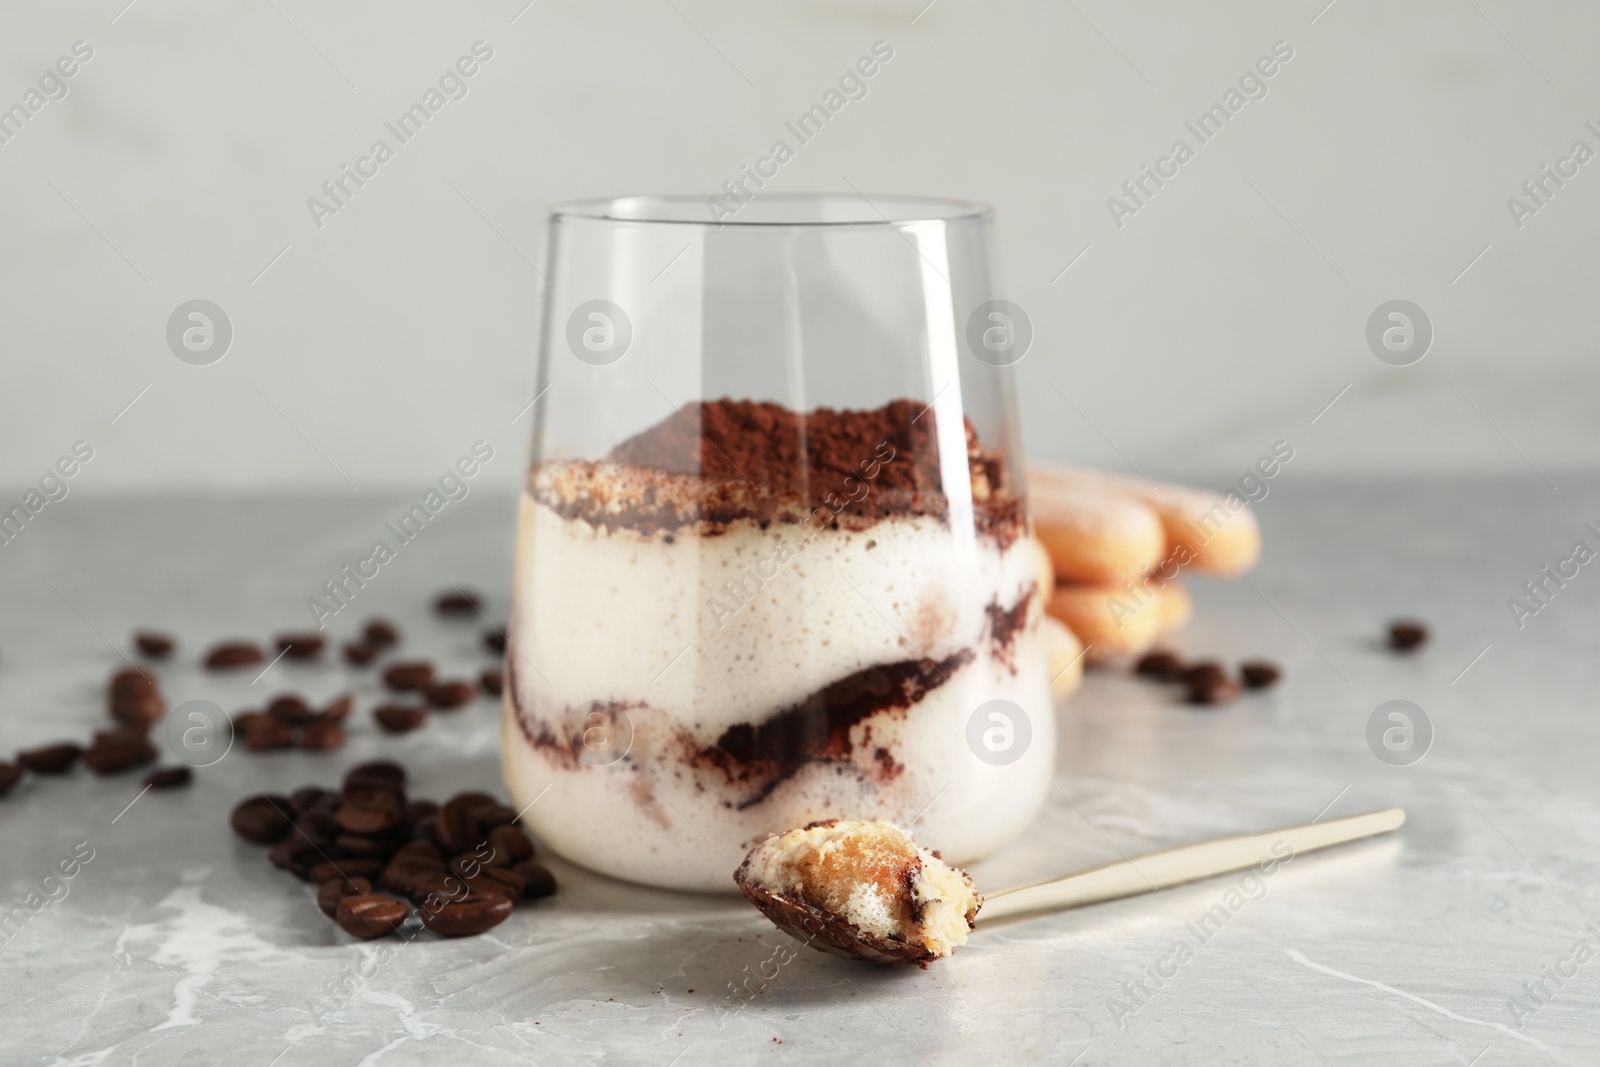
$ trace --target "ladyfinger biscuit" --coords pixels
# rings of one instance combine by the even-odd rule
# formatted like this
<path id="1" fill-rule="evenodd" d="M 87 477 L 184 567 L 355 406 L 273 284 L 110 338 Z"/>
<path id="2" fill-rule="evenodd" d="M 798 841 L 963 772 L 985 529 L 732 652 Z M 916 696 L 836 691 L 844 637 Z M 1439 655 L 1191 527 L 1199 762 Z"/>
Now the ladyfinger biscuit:
<path id="1" fill-rule="evenodd" d="M 1261 546 L 1259 527 L 1254 514 L 1245 501 L 1234 493 L 1226 496 L 1194 488 L 1078 468 L 1052 467 L 1030 467 L 1030 486 L 1046 484 L 1072 486 L 1122 494 L 1143 503 L 1157 513 L 1164 528 L 1168 558 L 1179 567 L 1190 567 L 1202 573 L 1226 577 L 1238 576 L 1251 568 L 1260 556 Z"/>
<path id="2" fill-rule="evenodd" d="M 1081 683 L 1083 672 L 1083 646 L 1073 632 L 1061 621 L 1046 615 L 1042 623 L 1051 680 L 1051 693 L 1055 699 L 1060 700 L 1076 690 Z"/>
<path id="3" fill-rule="evenodd" d="M 1087 648 L 1085 659 L 1091 663 L 1102 663 L 1145 650 L 1165 631 L 1166 611 L 1160 606 L 1159 593 L 1146 598 L 1141 605 L 1132 605 L 1122 583 L 1064 583 L 1058 587 L 1048 603 L 1048 613 L 1063 622 Z"/>
<path id="4" fill-rule="evenodd" d="M 1029 473 L 1029 498 L 1036 536 L 1048 551 L 1057 577 L 1070 581 L 1097 582 L 1122 579 L 1146 573 L 1161 560 L 1168 544 L 1163 521 L 1155 510 L 1120 489 L 1094 486 L 1069 477 L 1058 477 L 1059 468 L 1035 467 Z"/>
<path id="5" fill-rule="evenodd" d="M 1147 580 L 1112 583 L 1084 583 L 1058 586 L 1048 605 L 1048 613 L 1063 621 L 1086 646 L 1085 660 L 1090 664 L 1107 663 L 1148 650 L 1160 637 L 1186 624 L 1192 613 L 1192 603 L 1186 590 L 1175 580 L 1162 581 L 1153 576 Z"/>

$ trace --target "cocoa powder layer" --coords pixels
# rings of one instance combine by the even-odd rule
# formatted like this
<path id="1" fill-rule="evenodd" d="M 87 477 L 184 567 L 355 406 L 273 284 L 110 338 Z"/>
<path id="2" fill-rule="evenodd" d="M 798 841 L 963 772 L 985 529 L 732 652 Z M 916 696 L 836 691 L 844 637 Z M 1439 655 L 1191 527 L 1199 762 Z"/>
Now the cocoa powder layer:
<path id="1" fill-rule="evenodd" d="M 907 398 L 870 410 L 819 409 L 800 414 L 777 403 L 727 399 L 692 403 L 617 446 L 601 461 L 552 461 L 535 466 L 529 478 L 533 498 L 564 516 L 609 530 L 624 529 L 671 538 L 685 526 L 697 535 L 717 535 L 735 521 L 809 523 L 818 528 L 861 530 L 892 516 L 928 516 L 949 522 L 949 507 L 938 450 L 935 411 Z M 1024 510 L 1002 456 L 981 444 L 969 420 L 965 426 L 967 465 L 977 530 L 1007 548 L 1025 528 Z"/>

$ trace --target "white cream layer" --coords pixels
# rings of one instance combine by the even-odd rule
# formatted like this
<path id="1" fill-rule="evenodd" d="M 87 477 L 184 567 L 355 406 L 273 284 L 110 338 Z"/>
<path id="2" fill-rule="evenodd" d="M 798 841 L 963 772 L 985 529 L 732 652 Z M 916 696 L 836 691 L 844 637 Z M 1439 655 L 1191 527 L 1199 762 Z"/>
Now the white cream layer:
<path id="1" fill-rule="evenodd" d="M 926 806 L 917 834 L 960 864 L 987 854 L 1021 831 L 1042 800 L 1054 761 L 1055 735 L 1036 596 L 1003 659 L 989 638 L 988 604 L 1010 608 L 1035 585 L 1033 547 L 1024 537 L 1002 552 L 989 541 L 958 538 L 933 518 L 890 519 L 861 532 L 824 531 L 805 544 L 805 528 L 740 522 L 719 536 L 646 536 L 627 529 L 608 532 L 561 516 L 523 496 L 510 656 L 520 705 L 528 715 L 554 721 L 594 700 L 629 704 L 630 758 L 603 767 L 563 764 L 527 743 L 507 687 L 503 759 L 508 788 L 518 808 L 552 785 L 527 816 L 530 827 L 552 848 L 577 863 L 629 880 L 689 889 L 732 890 L 731 873 L 750 846 L 764 835 L 827 817 L 910 821 Z M 856 728 L 854 768 L 809 764 L 754 806 L 735 808 L 751 791 L 684 761 L 684 730 L 697 746 L 710 746 L 732 724 L 761 722 L 826 686 L 867 667 L 926 657 L 939 661 L 967 648 L 976 656 L 901 716 L 879 715 Z M 968 721 L 980 704 L 999 698 L 1022 707 L 1033 735 L 1023 756 L 1001 767 L 979 760 L 968 747 Z M 872 752 L 881 745 L 904 769 L 887 779 Z"/>

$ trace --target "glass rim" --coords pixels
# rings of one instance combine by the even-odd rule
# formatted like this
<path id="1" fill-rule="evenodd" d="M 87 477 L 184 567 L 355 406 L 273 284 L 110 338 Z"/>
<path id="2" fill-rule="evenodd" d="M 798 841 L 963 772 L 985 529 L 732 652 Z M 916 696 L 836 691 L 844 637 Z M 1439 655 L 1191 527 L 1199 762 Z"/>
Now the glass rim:
<path id="1" fill-rule="evenodd" d="M 853 193 L 794 193 L 757 195 L 736 206 L 728 197 L 685 194 L 639 195 L 566 201 L 549 206 L 549 221 L 581 220 L 652 225 L 679 225 L 718 228 L 731 226 L 781 228 L 821 228 L 904 225 L 917 223 L 985 220 L 993 217 L 993 207 L 979 201 L 903 195 L 869 196 Z M 728 214 L 720 219 L 712 211 L 712 205 L 721 205 Z M 754 209 L 751 215 L 743 219 L 734 214 L 748 208 Z"/>

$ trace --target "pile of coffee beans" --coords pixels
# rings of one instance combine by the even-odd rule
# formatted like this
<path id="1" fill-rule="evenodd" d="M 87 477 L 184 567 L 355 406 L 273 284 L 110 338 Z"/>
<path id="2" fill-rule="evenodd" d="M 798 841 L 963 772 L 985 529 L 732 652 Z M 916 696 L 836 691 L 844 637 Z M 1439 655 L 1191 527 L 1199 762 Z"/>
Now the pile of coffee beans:
<path id="1" fill-rule="evenodd" d="M 386 760 L 358 765 L 347 774 L 338 793 L 310 785 L 285 796 L 258 793 L 238 803 L 229 820 L 237 835 L 270 849 L 271 864 L 317 886 L 318 907 L 355 938 L 371 939 L 399 931 L 414 915 L 422 927 L 446 937 L 479 934 L 505 921 L 516 904 L 549 896 L 557 890 L 553 874 L 535 860 L 535 845 L 515 823 L 516 813 L 487 793 L 460 793 L 443 804 L 406 798 L 404 768 Z"/>
<path id="2" fill-rule="evenodd" d="M 1214 707 L 1230 703 L 1237 699 L 1244 689 L 1264 689 L 1276 684 L 1282 672 L 1275 664 L 1264 660 L 1251 660 L 1240 663 L 1238 679 L 1230 676 L 1223 664 L 1213 659 L 1187 663 L 1170 650 L 1155 650 L 1139 659 L 1135 667 L 1136 675 L 1156 682 L 1181 684 L 1185 687 L 1186 702 L 1194 705 Z"/>

